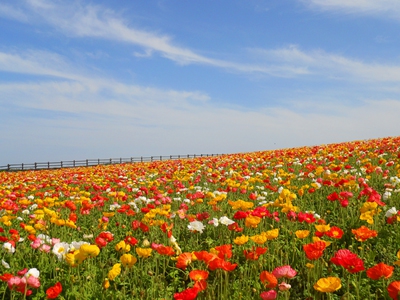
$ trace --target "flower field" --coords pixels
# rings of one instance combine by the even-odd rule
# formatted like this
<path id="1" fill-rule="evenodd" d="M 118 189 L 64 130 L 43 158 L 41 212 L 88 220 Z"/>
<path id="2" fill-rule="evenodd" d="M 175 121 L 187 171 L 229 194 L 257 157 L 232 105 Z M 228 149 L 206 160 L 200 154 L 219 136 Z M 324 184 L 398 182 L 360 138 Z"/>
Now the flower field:
<path id="1" fill-rule="evenodd" d="M 302 299 L 400 299 L 400 151 L 400 137 L 326 145 L 200 158 L 53 170 L 10 172 L 0 172 L 0 250 L 2 262 L 0 274 L 0 299 Z"/>

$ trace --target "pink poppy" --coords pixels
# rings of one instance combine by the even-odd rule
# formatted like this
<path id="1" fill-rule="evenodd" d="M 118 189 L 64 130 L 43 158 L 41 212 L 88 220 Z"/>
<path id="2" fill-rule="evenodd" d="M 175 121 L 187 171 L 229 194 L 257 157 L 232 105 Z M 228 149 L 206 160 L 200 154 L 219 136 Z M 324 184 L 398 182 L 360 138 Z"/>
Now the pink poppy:
<path id="1" fill-rule="evenodd" d="M 272 272 L 272 274 L 277 278 L 283 278 L 281 277 L 288 278 L 293 278 L 298 273 L 289 265 L 284 265 L 286 266 L 282 266 L 275 268 Z"/>
<path id="2" fill-rule="evenodd" d="M 277 298 L 277 292 L 274 290 L 268 290 L 270 291 L 265 291 L 260 294 L 260 297 L 264 300 L 273 300 Z"/>

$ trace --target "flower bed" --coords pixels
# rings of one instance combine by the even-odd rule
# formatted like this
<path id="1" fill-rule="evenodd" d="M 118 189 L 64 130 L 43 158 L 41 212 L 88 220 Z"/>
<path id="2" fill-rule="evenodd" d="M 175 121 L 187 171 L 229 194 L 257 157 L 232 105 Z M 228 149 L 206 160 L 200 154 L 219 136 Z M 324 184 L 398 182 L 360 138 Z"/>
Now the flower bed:
<path id="1" fill-rule="evenodd" d="M 400 137 L 317 146 L 190 159 L 66 169 L 0 173 L 0 234 L 2 265 L 0 295 L 6 299 L 198 299 L 396 299 L 400 289 L 400 214 L 397 209 L 400 205 Z"/>

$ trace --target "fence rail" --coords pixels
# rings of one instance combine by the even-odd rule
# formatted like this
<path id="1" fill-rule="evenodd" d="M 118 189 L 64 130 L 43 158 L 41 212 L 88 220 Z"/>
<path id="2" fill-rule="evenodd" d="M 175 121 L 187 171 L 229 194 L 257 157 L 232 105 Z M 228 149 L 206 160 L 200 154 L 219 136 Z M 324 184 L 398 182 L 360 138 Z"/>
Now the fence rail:
<path id="1" fill-rule="evenodd" d="M 8 164 L 4 166 L 0 166 L 0 171 L 14 171 L 29 170 L 52 169 L 68 168 L 79 167 L 86 167 L 100 165 L 121 164 L 126 163 L 149 162 L 167 160 L 188 159 L 192 158 L 205 157 L 219 156 L 224 154 L 191 154 L 193 155 L 187 154 L 189 155 L 180 155 L 158 156 L 139 157 L 121 158 L 99 159 L 74 160 L 70 161 L 48 162 L 42 162 L 14 164 Z"/>

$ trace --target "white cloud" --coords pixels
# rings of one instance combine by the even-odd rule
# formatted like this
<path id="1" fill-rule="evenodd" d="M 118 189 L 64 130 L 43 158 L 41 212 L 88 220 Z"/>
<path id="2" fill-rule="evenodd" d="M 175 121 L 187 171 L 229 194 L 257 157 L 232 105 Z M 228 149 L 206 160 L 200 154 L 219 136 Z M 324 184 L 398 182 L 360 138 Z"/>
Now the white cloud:
<path id="1" fill-rule="evenodd" d="M 4 18 L 17 20 L 21 22 L 27 22 L 29 19 L 27 15 L 20 9 L 4 4 L 1 4 L 0 2 L 0 16 L 4 17 Z"/>
<path id="2" fill-rule="evenodd" d="M 116 41 L 129 44 L 140 47 L 143 52 L 134 50 L 133 55 L 137 57 L 149 57 L 157 53 L 164 57 L 181 65 L 194 64 L 202 64 L 224 69 L 231 71 L 245 73 L 259 73 L 268 74 L 274 76 L 282 76 L 286 77 L 305 73 L 304 69 L 284 66 L 253 64 L 228 61 L 221 59 L 208 57 L 200 54 L 193 50 L 179 45 L 168 35 L 136 28 L 129 24 L 123 17 L 112 10 L 98 5 L 85 5 L 80 2 L 64 2 L 60 1 L 54 2 L 46 0 L 26 0 L 25 13 L 31 15 L 31 23 L 36 16 L 37 22 L 43 22 L 49 24 L 55 29 L 70 37 L 81 38 L 92 38 Z"/>
<path id="3" fill-rule="evenodd" d="M 278 65 L 285 65 L 293 69 L 301 69 L 305 70 L 304 74 L 314 75 L 320 78 L 335 79 L 350 79 L 354 81 L 383 82 L 400 82 L 400 66 L 391 64 L 371 63 L 367 63 L 356 59 L 350 58 L 337 54 L 328 53 L 321 50 L 315 50 L 307 52 L 300 50 L 300 48 L 294 45 L 284 48 L 271 50 L 259 49 L 250 49 L 250 52 L 260 57 L 265 59 L 268 63 L 273 62 Z"/>
<path id="4" fill-rule="evenodd" d="M 52 52 L 42 51 L 27 51 L 19 54 L 14 53 L 0 52 L 0 71 L 25 74 L 40 75 L 51 76 L 72 79 L 82 79 L 82 77 L 76 74 L 77 70 L 72 71 L 71 67 L 69 67 L 62 57 Z"/>
<path id="5" fill-rule="evenodd" d="M 365 14 L 376 15 L 389 16 L 400 20 L 399 12 L 400 14 L 400 2 L 397 0 L 299 0 L 302 2 L 312 7 L 320 9 L 327 11 L 333 10 L 338 11 L 345 13 L 350 13 Z"/>
<path id="6" fill-rule="evenodd" d="M 400 101 L 396 99 L 371 99 L 362 101 L 361 105 L 335 104 L 335 114 L 330 114 L 332 104 L 325 102 L 322 95 L 319 103 L 308 103 L 308 109 L 301 109 L 297 106 L 259 108 L 257 111 L 221 107 L 206 100 L 208 96 L 198 92 L 170 91 L 118 84 L 116 88 L 107 92 L 107 98 L 102 94 L 102 90 L 111 88 L 115 83 L 97 82 L 97 89 L 93 89 L 84 82 L 46 82 L 34 84 L 0 84 L 0 92 L 13 106 L 6 109 L 11 118 L 0 124 L 0 130 L 3 142 L 2 147 L 3 155 L 15 162 L 22 162 L 16 156 L 19 150 L 29 146 L 29 154 L 23 154 L 25 162 L 57 160 L 155 155 L 245 152 L 270 149 L 322 144 L 387 136 L 395 136 L 400 125 L 398 114 L 400 110 Z M 4 120 L 6 112 L 0 112 L 0 116 Z M 318 105 L 317 110 L 313 109 L 313 105 Z M 297 99 L 300 104 L 303 99 Z M 2 100 L 0 106 L 6 101 Z"/>

